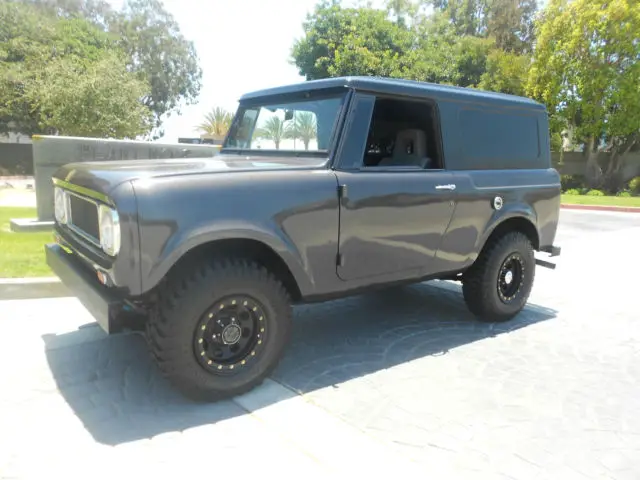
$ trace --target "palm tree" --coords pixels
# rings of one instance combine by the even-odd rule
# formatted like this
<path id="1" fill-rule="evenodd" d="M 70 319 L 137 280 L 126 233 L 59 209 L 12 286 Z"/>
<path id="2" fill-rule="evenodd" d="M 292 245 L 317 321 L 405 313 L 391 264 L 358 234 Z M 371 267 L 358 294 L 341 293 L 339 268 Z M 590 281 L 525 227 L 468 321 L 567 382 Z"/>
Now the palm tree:
<path id="1" fill-rule="evenodd" d="M 275 148 L 279 150 L 280 143 L 283 138 L 285 138 L 286 134 L 285 121 L 281 120 L 279 117 L 274 115 L 265 121 L 262 127 L 258 128 L 255 133 L 255 137 L 271 140 L 275 143 Z"/>
<path id="2" fill-rule="evenodd" d="M 205 115 L 205 121 L 196 128 L 206 135 L 217 140 L 222 140 L 225 136 L 231 125 L 233 118 L 233 114 L 220 107 L 216 107 L 210 112 Z"/>
<path id="3" fill-rule="evenodd" d="M 306 150 L 308 150 L 310 141 L 317 138 L 317 125 L 314 114 L 307 112 L 301 112 L 295 116 L 294 123 L 288 126 L 286 134 L 288 138 L 301 139 Z"/>

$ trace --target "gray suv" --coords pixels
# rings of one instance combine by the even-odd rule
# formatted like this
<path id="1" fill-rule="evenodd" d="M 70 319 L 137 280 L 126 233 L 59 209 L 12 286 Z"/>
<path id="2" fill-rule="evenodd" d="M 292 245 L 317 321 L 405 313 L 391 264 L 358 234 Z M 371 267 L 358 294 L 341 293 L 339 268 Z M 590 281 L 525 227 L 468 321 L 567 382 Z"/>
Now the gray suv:
<path id="1" fill-rule="evenodd" d="M 243 96 L 220 154 L 214 158 L 70 163 L 54 174 L 56 242 L 46 246 L 47 262 L 109 334 L 128 329 L 144 331 L 151 351 L 162 373 L 189 398 L 213 400 L 249 391 L 271 373 L 285 349 L 292 329 L 292 304 L 329 300 L 387 286 L 442 278 L 461 282 L 464 301 L 481 322 L 507 321 L 523 310 L 532 289 L 536 264 L 553 268 L 553 263 L 534 257 L 535 251 L 557 256 L 561 251 L 554 243 L 560 208 L 560 176 L 551 164 L 547 113 L 544 106 L 525 98 L 410 81 L 358 77 L 320 80 L 255 92 Z"/>

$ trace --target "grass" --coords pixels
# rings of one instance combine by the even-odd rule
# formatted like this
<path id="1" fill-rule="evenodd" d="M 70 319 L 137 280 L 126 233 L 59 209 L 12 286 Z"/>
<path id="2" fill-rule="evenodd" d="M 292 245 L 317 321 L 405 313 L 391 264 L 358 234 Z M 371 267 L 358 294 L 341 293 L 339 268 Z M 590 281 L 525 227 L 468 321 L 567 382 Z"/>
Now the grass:
<path id="1" fill-rule="evenodd" d="M 627 197 L 605 196 L 570 195 L 563 194 L 561 197 L 561 202 L 567 204 L 591 205 L 602 206 L 640 207 L 640 197 Z"/>
<path id="2" fill-rule="evenodd" d="M 44 244 L 52 241 L 52 232 L 17 233 L 10 231 L 10 219 L 17 218 L 37 218 L 36 208 L 12 207 L 0 207 L 0 278 L 35 277 L 54 276 L 45 261 Z"/>

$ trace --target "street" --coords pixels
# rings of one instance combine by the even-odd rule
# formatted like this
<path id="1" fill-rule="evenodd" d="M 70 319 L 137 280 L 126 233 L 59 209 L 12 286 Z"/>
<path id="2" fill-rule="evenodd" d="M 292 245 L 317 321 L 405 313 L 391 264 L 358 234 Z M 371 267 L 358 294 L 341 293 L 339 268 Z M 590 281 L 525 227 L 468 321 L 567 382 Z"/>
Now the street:
<path id="1" fill-rule="evenodd" d="M 400 474 L 412 479 L 596 479 L 637 480 L 640 476 L 640 312 L 637 277 L 640 272 L 640 214 L 562 211 L 557 243 L 563 249 L 555 271 L 538 267 L 529 306 L 513 321 L 502 324 L 481 324 L 465 308 L 459 285 L 449 282 L 429 282 L 322 304 L 296 307 L 293 341 L 275 374 L 260 388 L 234 400 L 207 405 L 190 403 L 174 392 L 151 364 L 143 337 L 133 334 L 107 337 L 74 298 L 0 301 L 0 450 L 0 478 L 109 478 L 139 475 L 158 478 L 194 475 L 206 478 L 229 473 L 245 478 L 270 471 L 281 476 L 321 478 L 329 474 Z"/>

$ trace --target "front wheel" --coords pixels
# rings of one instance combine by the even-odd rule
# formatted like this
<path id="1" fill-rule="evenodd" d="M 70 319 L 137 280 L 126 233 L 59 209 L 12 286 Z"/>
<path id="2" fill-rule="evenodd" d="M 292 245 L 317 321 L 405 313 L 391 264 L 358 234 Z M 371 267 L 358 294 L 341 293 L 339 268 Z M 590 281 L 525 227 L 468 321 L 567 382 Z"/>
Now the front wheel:
<path id="1" fill-rule="evenodd" d="M 511 232 L 501 237 L 492 240 L 485 247 L 473 265 L 463 276 L 463 295 L 468 308 L 479 320 L 487 322 L 500 322 L 509 320 L 519 313 L 526 304 L 532 289 L 535 273 L 535 259 L 532 245 L 527 236 L 519 232 Z"/>
<path id="2" fill-rule="evenodd" d="M 290 337 L 292 318 L 289 297 L 284 287 L 274 276 L 263 268 L 247 260 L 215 262 L 211 265 L 200 267 L 185 278 L 176 279 L 168 289 L 156 311 L 147 324 L 147 336 L 150 349 L 157 364 L 166 378 L 185 395 L 196 400 L 212 401 L 244 393 L 261 383 L 275 368 Z"/>

